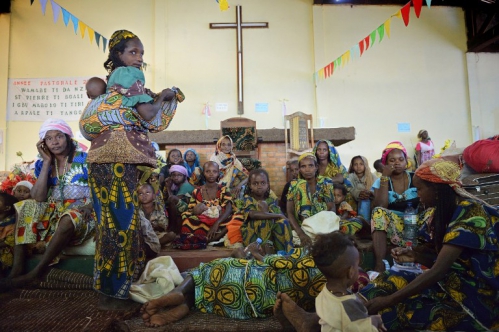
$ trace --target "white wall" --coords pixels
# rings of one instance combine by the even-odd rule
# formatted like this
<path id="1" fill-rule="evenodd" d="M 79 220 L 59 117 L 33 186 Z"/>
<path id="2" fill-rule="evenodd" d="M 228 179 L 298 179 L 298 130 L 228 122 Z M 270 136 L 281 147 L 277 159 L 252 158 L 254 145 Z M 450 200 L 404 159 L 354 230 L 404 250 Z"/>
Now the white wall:
<path id="1" fill-rule="evenodd" d="M 471 137 L 465 51 L 466 45 L 464 14 L 460 8 L 440 7 L 435 6 L 430 9 L 424 7 L 419 20 L 412 12 L 409 24 L 406 28 L 401 20 L 394 17 L 391 21 L 391 39 L 386 36 L 380 44 L 378 35 L 375 45 L 364 53 L 361 58 L 353 60 L 336 72 L 328 79 L 318 82 L 317 87 L 318 116 L 325 118 L 326 127 L 356 126 L 356 139 L 338 148 L 343 162 L 348 166 L 352 157 L 359 154 L 366 156 L 371 163 L 381 157 L 381 152 L 388 142 L 395 140 L 402 141 L 412 157 L 417 139 L 416 135 L 420 129 L 427 129 L 439 151 L 446 139 L 455 139 L 458 146 L 467 146 L 471 141 Z M 398 10 L 399 6 L 336 6 L 314 6 L 314 18 L 316 71 L 323 67 L 364 38 Z M 411 124 L 411 133 L 399 133 L 397 127 L 398 122 Z"/>
<path id="2" fill-rule="evenodd" d="M 474 140 L 487 138 L 499 134 L 499 53 L 467 53 L 467 64 L 469 80 L 469 88 L 473 136 Z"/>

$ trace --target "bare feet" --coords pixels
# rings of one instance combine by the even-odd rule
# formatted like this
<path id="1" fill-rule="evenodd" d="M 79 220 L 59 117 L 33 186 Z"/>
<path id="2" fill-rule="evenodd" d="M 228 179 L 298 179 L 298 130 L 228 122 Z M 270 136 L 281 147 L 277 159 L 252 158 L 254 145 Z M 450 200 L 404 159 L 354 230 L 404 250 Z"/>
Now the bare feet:
<path id="1" fill-rule="evenodd" d="M 185 303 L 185 299 L 184 295 L 180 292 L 171 292 L 157 299 L 155 299 L 145 303 L 141 308 L 140 311 L 142 314 L 142 318 L 145 324 L 149 324 L 152 316 L 158 313 L 161 308 L 165 308 L 171 306 L 178 306 Z"/>
<path id="2" fill-rule="evenodd" d="M 282 309 L 282 305 L 281 292 L 278 292 L 277 295 L 276 302 L 273 308 L 273 313 L 283 328 L 283 331 L 294 331 L 294 327 L 293 326 L 285 316 Z"/>
<path id="3" fill-rule="evenodd" d="M 287 294 L 282 293 L 280 296 L 282 308 L 282 312 L 287 319 L 296 330 L 298 332 L 305 332 L 320 331 L 319 318 L 316 313 L 309 313 L 304 310 L 297 305 Z"/>
<path id="4" fill-rule="evenodd" d="M 157 313 L 151 316 L 149 321 L 144 323 L 147 327 L 157 327 L 161 326 L 178 321 L 184 317 L 189 313 L 189 307 L 185 302 L 175 307 L 170 310 L 161 312 L 162 313 Z"/>

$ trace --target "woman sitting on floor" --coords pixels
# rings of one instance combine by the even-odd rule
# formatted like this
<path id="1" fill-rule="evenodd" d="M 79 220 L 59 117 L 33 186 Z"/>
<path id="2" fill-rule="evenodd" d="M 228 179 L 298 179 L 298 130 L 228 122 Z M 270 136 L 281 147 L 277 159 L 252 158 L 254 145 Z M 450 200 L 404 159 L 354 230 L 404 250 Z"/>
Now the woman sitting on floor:
<path id="1" fill-rule="evenodd" d="M 245 196 L 241 199 L 235 200 L 234 204 L 238 207 L 231 222 L 227 225 L 229 241 L 233 244 L 241 241 L 245 247 L 260 238 L 266 243 L 271 243 L 276 251 L 283 251 L 288 252 L 293 248 L 292 237 L 292 231 L 289 222 L 280 209 L 278 205 L 278 198 L 270 188 L 270 182 L 268 174 L 264 169 L 254 169 L 249 174 L 249 183 L 245 190 Z M 235 218 L 237 214 L 240 218 Z"/>
<path id="2" fill-rule="evenodd" d="M 166 181 L 163 195 L 165 200 L 167 211 L 168 211 L 169 223 L 168 229 L 180 235 L 180 233 L 182 222 L 181 214 L 186 211 L 194 188 L 188 181 L 188 173 L 185 167 L 180 165 L 172 165 L 169 171 L 171 176 Z"/>
<path id="3" fill-rule="evenodd" d="M 287 210 L 290 223 L 298 238 L 302 246 L 311 244 L 312 240 L 301 227 L 305 220 L 315 216 L 324 211 L 329 211 L 336 212 L 334 198 L 334 189 L 332 179 L 318 175 L 318 163 L 314 153 L 306 152 L 299 157 L 299 178 L 292 181 L 288 194 Z M 362 222 L 341 220 L 340 225 L 340 230 L 344 233 L 353 235 L 362 228 Z M 340 219 L 335 215 L 325 217 L 329 221 L 335 218 Z M 319 232 L 328 232 L 326 229 Z M 322 219 L 318 223 L 323 224 Z M 331 231 L 335 229 L 328 229 Z"/>
<path id="4" fill-rule="evenodd" d="M 206 183 L 202 186 L 196 188 L 192 193 L 187 210 L 182 215 L 183 222 L 182 225 L 180 243 L 174 244 L 174 246 L 186 249 L 193 248 L 191 249 L 205 248 L 208 241 L 217 241 L 224 237 L 227 231 L 225 225 L 229 222 L 232 215 L 232 198 L 227 187 L 217 183 L 219 175 L 219 168 L 217 163 L 209 161 L 205 163 L 203 167 Z"/>
<path id="5" fill-rule="evenodd" d="M 374 252 L 375 256 L 375 270 L 381 272 L 385 270 L 385 266 L 382 261 L 386 257 L 387 242 L 397 246 L 405 246 L 403 239 L 403 214 L 409 203 L 417 210 L 419 201 L 417 194 L 417 190 L 412 181 L 413 173 L 407 171 L 407 153 L 405 148 L 399 141 L 395 141 L 388 144 L 382 154 L 381 162 L 384 166 L 381 178 L 376 180 L 373 185 L 374 191 L 373 207 L 371 225 Z M 417 219 L 420 224 L 428 217 L 423 214 Z"/>
<path id="6" fill-rule="evenodd" d="M 433 159 L 422 164 L 415 172 L 414 181 L 422 204 L 428 208 L 430 216 L 418 232 L 426 243 L 411 250 L 404 248 L 394 248 L 391 253 L 397 263 L 412 262 L 421 263 L 431 269 L 417 276 L 405 271 L 386 271 L 360 292 L 368 299 L 367 308 L 371 314 L 380 313 L 387 328 L 392 331 L 413 330 L 468 331 L 499 330 L 499 308 L 498 303 L 499 294 L 499 210 L 472 196 L 461 187 L 459 180 L 460 170 L 458 164 L 442 159 Z M 423 253 L 422 248 L 430 249 Z"/>
<path id="7" fill-rule="evenodd" d="M 335 147 L 330 140 L 319 140 L 315 145 L 313 152 L 317 160 L 318 164 L 318 169 L 319 175 L 323 176 L 328 177 L 335 183 L 344 183 L 350 189 L 350 183 L 348 179 L 348 173 L 345 167 L 341 162 L 340 157 Z"/>

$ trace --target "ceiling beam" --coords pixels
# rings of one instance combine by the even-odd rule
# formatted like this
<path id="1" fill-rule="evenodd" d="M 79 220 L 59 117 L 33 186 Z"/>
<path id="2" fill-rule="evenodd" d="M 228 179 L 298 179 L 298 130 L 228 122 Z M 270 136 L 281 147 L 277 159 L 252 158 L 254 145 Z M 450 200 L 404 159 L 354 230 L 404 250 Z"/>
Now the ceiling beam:
<path id="1" fill-rule="evenodd" d="M 468 40 L 468 52 L 478 52 L 483 51 L 489 46 L 494 43 L 499 42 L 499 23 L 493 27 L 482 34 L 474 37 Z"/>

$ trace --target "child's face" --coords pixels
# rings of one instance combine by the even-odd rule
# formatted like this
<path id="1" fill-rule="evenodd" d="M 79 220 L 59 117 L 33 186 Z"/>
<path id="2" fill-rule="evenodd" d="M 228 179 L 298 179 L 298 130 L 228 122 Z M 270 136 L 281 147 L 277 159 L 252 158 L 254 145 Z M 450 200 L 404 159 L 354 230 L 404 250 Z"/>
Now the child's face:
<path id="1" fill-rule="evenodd" d="M 147 204 L 153 202 L 155 198 L 155 194 L 152 189 L 150 185 L 144 185 L 138 188 L 138 195 L 139 203 L 142 204 Z"/>
<path id="2" fill-rule="evenodd" d="M 267 177 L 263 174 L 255 174 L 251 176 L 250 182 L 250 186 L 251 192 L 256 195 L 254 196 L 260 197 L 264 197 L 264 196 L 267 191 L 269 187 L 269 185 Z"/>
<path id="3" fill-rule="evenodd" d="M 224 153 L 229 154 L 232 150 L 232 145 L 231 141 L 227 138 L 224 138 L 221 143 L 220 146 L 221 151 Z"/>
<path id="4" fill-rule="evenodd" d="M 299 167 L 297 163 L 295 163 L 290 165 L 290 172 L 293 179 L 299 178 L 298 177 L 299 171 Z"/>
<path id="5" fill-rule="evenodd" d="M 219 170 L 218 165 L 215 164 L 211 162 L 206 164 L 203 172 L 205 179 L 207 183 L 213 183 L 217 182 L 219 175 Z"/>
<path id="6" fill-rule="evenodd" d="M 25 186 L 20 185 L 18 186 L 17 186 L 13 193 L 13 196 L 17 198 L 19 201 L 23 200 L 28 199 L 31 197 L 30 194 L 30 190 L 29 188 Z"/>
<path id="7" fill-rule="evenodd" d="M 365 171 L 365 166 L 363 160 L 360 158 L 355 158 L 353 162 L 353 169 L 356 175 L 364 175 Z"/>
<path id="8" fill-rule="evenodd" d="M 182 173 L 178 172 L 172 172 L 171 175 L 172 181 L 176 186 L 181 185 L 184 181 L 185 183 L 185 177 Z"/>
<path id="9" fill-rule="evenodd" d="M 169 162 L 172 164 L 177 164 L 182 158 L 181 153 L 178 151 L 173 151 L 170 153 Z"/>
<path id="10" fill-rule="evenodd" d="M 335 204 L 339 204 L 345 200 L 345 195 L 344 195 L 342 190 L 340 189 L 334 189 L 334 198 Z"/>
<path id="11" fill-rule="evenodd" d="M 328 143 L 322 142 L 317 146 L 316 153 L 316 155 L 318 160 L 327 160 L 329 157 L 329 148 L 327 144 Z"/>
<path id="12" fill-rule="evenodd" d="M 122 62 L 127 66 L 131 66 L 135 67 L 139 69 L 142 67 L 143 61 L 144 49 L 142 44 L 139 38 L 133 38 L 128 40 L 125 47 L 123 53 L 119 53 L 119 57 Z"/>
<path id="13" fill-rule="evenodd" d="M 195 155 L 192 151 L 188 151 L 185 155 L 186 162 L 194 162 L 196 160 L 196 156 Z"/>

